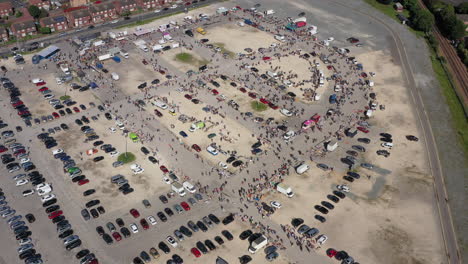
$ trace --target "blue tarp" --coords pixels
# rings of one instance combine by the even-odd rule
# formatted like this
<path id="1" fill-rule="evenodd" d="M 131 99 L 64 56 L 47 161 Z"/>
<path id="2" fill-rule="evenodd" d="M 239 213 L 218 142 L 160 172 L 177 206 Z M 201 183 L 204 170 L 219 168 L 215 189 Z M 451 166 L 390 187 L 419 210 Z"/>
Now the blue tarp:
<path id="1" fill-rule="evenodd" d="M 115 62 L 120 63 L 121 61 L 120 57 L 116 56 L 112 57 L 112 58 Z"/>
<path id="2" fill-rule="evenodd" d="M 93 87 L 93 89 L 98 87 L 98 85 L 94 82 L 92 82 L 89 84 L 92 89 Z"/>
<path id="3" fill-rule="evenodd" d="M 246 20 L 245 18 L 244 23 L 248 25 L 252 25 L 253 23 L 251 20 L 247 19 Z"/>
<path id="4" fill-rule="evenodd" d="M 103 67 L 104 66 L 100 63 L 96 63 L 96 67 L 99 69 L 102 69 Z"/>

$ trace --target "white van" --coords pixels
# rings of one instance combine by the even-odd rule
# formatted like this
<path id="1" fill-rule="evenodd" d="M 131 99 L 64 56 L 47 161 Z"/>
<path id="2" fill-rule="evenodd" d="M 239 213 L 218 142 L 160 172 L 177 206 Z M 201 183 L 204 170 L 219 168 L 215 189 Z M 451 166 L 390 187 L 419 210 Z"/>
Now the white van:
<path id="1" fill-rule="evenodd" d="M 304 164 L 299 165 L 301 166 L 296 167 L 296 173 L 298 174 L 302 174 L 306 172 L 308 169 L 309 171 L 310 166 L 304 163 Z"/>
<path id="2" fill-rule="evenodd" d="M 168 108 L 168 106 L 164 103 L 160 101 L 154 101 L 152 104 L 155 106 L 160 108 L 164 110 Z"/>
<path id="3" fill-rule="evenodd" d="M 129 57 L 129 55 L 127 51 L 123 50 L 121 50 L 120 53 L 124 58 L 128 59 Z"/>
<path id="4" fill-rule="evenodd" d="M 117 81 L 118 80 L 120 79 L 119 75 L 117 73 L 113 72 L 111 74 L 112 79 Z"/>
<path id="5" fill-rule="evenodd" d="M 267 75 L 272 78 L 277 79 L 278 79 L 278 74 L 276 72 L 268 71 L 267 70 Z"/>

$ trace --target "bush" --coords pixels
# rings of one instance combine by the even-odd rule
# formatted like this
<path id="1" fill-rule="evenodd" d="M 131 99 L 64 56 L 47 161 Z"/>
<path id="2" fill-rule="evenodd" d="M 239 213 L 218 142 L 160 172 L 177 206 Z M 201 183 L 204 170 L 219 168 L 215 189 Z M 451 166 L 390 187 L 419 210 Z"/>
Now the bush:
<path id="1" fill-rule="evenodd" d="M 437 51 L 438 45 L 439 44 L 437 40 L 433 34 L 428 34 L 426 37 L 430 46 L 433 50 Z"/>
<path id="2" fill-rule="evenodd" d="M 430 32 L 435 21 L 434 18 L 433 14 L 429 11 L 427 10 L 423 10 L 418 8 L 414 10 L 410 18 L 411 22 L 411 24 L 414 28 L 414 29 L 425 32 Z"/>
<path id="3" fill-rule="evenodd" d="M 47 27 L 40 27 L 39 29 L 40 33 L 45 34 L 50 34 L 51 32 L 51 28 Z"/>
<path id="4" fill-rule="evenodd" d="M 136 159 L 135 155 L 133 153 L 129 152 L 124 152 L 126 153 L 123 153 L 119 155 L 117 160 L 123 162 L 125 165 L 125 163 L 129 163 L 135 161 Z"/>
<path id="5" fill-rule="evenodd" d="M 63 101 L 70 99 L 70 96 L 66 95 L 62 96 L 59 98 L 59 99 Z"/>

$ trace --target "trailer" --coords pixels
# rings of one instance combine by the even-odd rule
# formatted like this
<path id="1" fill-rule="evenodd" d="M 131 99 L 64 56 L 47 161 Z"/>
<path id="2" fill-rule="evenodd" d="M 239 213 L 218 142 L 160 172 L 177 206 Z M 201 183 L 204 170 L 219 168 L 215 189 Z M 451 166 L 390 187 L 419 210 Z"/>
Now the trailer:
<path id="1" fill-rule="evenodd" d="M 111 54 L 106 54 L 102 55 L 98 57 L 99 61 L 103 61 L 111 58 L 112 57 Z"/>

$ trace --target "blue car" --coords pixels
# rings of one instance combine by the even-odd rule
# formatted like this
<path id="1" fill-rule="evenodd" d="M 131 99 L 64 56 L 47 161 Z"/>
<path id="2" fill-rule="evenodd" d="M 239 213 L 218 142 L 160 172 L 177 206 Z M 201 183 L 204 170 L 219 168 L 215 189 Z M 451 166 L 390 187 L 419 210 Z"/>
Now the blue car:
<path id="1" fill-rule="evenodd" d="M 258 154 L 260 154 L 262 151 L 262 149 L 258 148 L 254 148 L 256 149 L 252 149 L 251 153 L 255 155 Z"/>
<path id="2" fill-rule="evenodd" d="M 180 131 L 179 134 L 180 135 L 185 138 L 189 136 L 183 131 Z"/>

